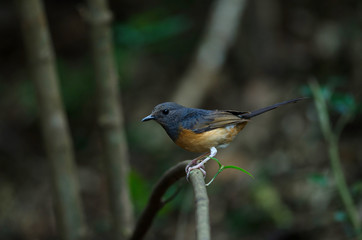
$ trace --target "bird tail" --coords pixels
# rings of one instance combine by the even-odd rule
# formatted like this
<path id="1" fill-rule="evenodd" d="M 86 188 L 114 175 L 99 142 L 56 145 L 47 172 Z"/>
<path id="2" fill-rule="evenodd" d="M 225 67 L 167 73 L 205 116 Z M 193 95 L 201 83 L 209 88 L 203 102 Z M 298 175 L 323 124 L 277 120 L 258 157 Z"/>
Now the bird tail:
<path id="1" fill-rule="evenodd" d="M 275 104 L 264 108 L 253 111 L 252 112 L 243 114 L 238 117 L 240 117 L 244 119 L 249 119 L 256 116 L 272 110 L 277 108 L 280 106 L 291 103 L 295 103 L 302 100 L 307 99 L 306 97 L 302 97 L 298 98 L 282 102 L 278 103 Z"/>

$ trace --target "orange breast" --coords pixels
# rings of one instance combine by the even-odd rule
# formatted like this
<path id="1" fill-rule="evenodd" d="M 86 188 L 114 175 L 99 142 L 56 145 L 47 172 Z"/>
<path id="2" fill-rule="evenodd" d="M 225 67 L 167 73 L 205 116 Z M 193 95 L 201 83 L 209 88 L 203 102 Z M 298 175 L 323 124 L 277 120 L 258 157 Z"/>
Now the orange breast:
<path id="1" fill-rule="evenodd" d="M 247 123 L 247 121 L 221 128 L 217 128 L 212 130 L 200 133 L 195 133 L 191 130 L 181 129 L 178 138 L 175 142 L 177 145 L 186 150 L 192 152 L 198 152 L 202 153 L 204 152 L 208 152 L 211 147 L 218 147 L 229 144 L 240 131 L 244 128 Z"/>

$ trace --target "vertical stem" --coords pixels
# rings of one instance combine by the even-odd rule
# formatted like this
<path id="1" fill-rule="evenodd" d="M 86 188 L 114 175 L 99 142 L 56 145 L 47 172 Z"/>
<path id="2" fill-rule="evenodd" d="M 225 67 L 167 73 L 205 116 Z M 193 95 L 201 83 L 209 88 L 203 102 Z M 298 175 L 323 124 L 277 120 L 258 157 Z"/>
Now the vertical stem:
<path id="1" fill-rule="evenodd" d="M 197 240 L 210 240 L 210 234 L 209 211 L 209 201 L 203 176 L 202 172 L 199 170 L 193 170 L 190 174 L 190 180 L 193 186 L 194 193 L 195 197 L 196 218 L 196 222 Z"/>
<path id="2" fill-rule="evenodd" d="M 358 216 L 358 212 L 355 206 L 347 185 L 340 161 L 339 156 L 338 142 L 337 138 L 333 136 L 329 141 L 328 151 L 331 162 L 332 169 L 336 183 L 337 187 L 345 207 L 347 213 L 359 239 L 362 240 L 362 235 L 361 228 Z"/>
<path id="3" fill-rule="evenodd" d="M 129 162 L 128 149 L 123 124 L 123 117 L 121 107 L 117 73 L 113 53 L 114 53 L 112 39 L 112 34 L 110 26 L 112 15 L 108 7 L 106 0 L 88 0 L 88 11 L 85 16 L 90 25 L 91 40 L 94 64 L 95 75 L 98 92 L 98 123 L 101 129 L 101 133 L 105 156 L 105 162 L 109 187 L 109 196 L 111 207 L 113 221 L 114 239 L 122 239 L 130 235 L 134 225 L 133 208 L 130 198 L 128 183 Z"/>
<path id="4" fill-rule="evenodd" d="M 359 239 L 361 240 L 362 238 L 360 222 L 357 214 L 357 210 L 355 206 L 351 195 L 348 188 L 342 168 L 339 156 L 338 143 L 338 136 L 333 133 L 331 126 L 326 102 L 322 95 L 320 87 L 317 82 L 313 82 L 309 84 L 314 97 L 322 132 L 325 139 L 328 144 L 328 152 L 331 163 L 332 169 L 338 190 L 341 197 L 347 213 L 352 224 Z"/>
<path id="5" fill-rule="evenodd" d="M 17 0 L 17 4 L 22 26 L 22 32 L 29 64 L 31 71 L 31 76 L 34 82 L 40 113 L 42 131 L 47 157 L 50 162 L 53 187 L 55 197 L 56 211 L 58 230 L 63 239 L 70 240 L 79 239 L 86 234 L 79 193 L 79 189 L 76 174 L 76 167 L 74 161 L 74 155 L 68 125 L 65 116 L 59 91 L 57 74 L 55 68 L 55 58 L 45 16 L 41 0 Z"/>

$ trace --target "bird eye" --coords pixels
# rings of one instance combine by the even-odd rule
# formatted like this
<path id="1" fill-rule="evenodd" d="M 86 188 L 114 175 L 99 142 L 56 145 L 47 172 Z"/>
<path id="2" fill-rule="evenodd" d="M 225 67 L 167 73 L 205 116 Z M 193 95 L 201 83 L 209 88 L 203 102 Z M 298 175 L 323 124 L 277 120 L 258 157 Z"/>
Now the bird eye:
<path id="1" fill-rule="evenodd" d="M 165 109 L 161 112 L 165 115 L 167 115 L 169 112 L 169 110 L 167 109 Z"/>

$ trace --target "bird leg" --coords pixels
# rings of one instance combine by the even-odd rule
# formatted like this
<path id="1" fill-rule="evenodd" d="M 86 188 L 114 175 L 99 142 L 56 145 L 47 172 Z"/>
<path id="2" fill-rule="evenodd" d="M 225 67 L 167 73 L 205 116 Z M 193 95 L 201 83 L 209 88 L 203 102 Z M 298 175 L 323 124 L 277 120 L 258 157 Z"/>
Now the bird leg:
<path id="1" fill-rule="evenodd" d="M 187 165 L 185 170 L 187 175 L 187 180 L 191 171 L 192 170 L 196 169 L 200 169 L 201 172 L 202 170 L 203 175 L 206 176 L 206 172 L 204 169 L 204 164 L 217 154 L 217 150 L 215 147 L 211 147 L 210 150 L 210 154 L 204 159 L 199 163 L 196 163 L 205 156 L 208 154 L 204 154 L 193 160 L 192 161 L 191 163 Z M 193 166 L 191 166 L 195 164 L 197 165 Z"/>
<path id="2" fill-rule="evenodd" d="M 188 168 L 189 168 L 194 165 L 197 165 L 199 162 L 201 160 L 205 157 L 209 155 L 209 153 L 207 152 L 203 154 L 194 159 L 185 167 L 185 171 L 187 172 Z"/>

